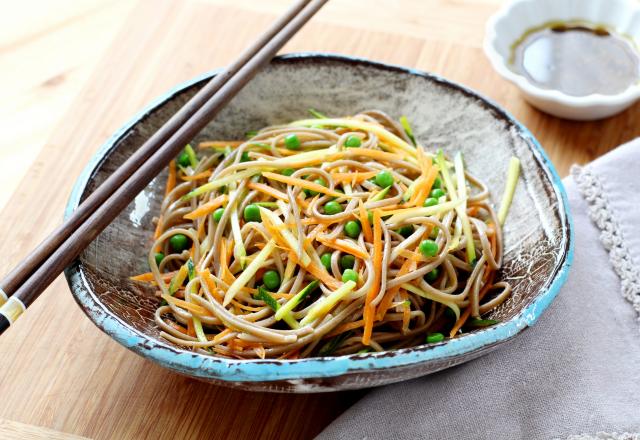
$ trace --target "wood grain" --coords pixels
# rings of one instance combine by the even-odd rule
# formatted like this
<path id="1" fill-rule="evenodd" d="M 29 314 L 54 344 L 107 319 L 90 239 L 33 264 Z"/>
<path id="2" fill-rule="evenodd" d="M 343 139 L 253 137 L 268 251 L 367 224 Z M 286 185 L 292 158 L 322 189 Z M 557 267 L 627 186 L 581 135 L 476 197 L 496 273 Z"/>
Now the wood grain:
<path id="1" fill-rule="evenodd" d="M 4 440 L 87 440 L 87 438 L 40 427 L 7 420 L 0 419 L 0 438 Z"/>
<path id="2" fill-rule="evenodd" d="M 1 115 L 10 114 L 15 118 L 1 127 L 0 162 L 15 161 L 29 165 L 23 180 L 19 181 L 22 171 L 14 175 L 10 197 L 0 215 L 0 273 L 4 273 L 60 221 L 73 181 L 102 142 L 149 101 L 179 82 L 230 62 L 238 52 L 288 6 L 287 0 L 221 0 L 199 1 L 142 0 L 132 8 L 122 2 L 94 1 L 94 9 L 63 9 L 65 16 L 94 17 L 86 21 L 41 21 L 42 31 L 9 41 L 6 33 L 0 34 L 0 68 L 12 60 L 31 61 L 22 84 L 20 75 L 0 69 Z M 0 340 L 0 394 L 0 418 L 92 438 L 311 438 L 360 396 L 360 392 L 304 396 L 252 394 L 215 387 L 172 374 L 136 356 L 99 332 L 75 305 L 61 277 Z M 613 118 L 599 122 L 573 123 L 544 115 L 525 104 L 515 88 L 494 74 L 480 49 L 484 21 L 500 2 L 496 0 L 334 0 L 284 48 L 284 52 L 307 50 L 338 52 L 430 70 L 479 90 L 508 109 L 534 132 L 564 176 L 573 162 L 585 163 L 640 133 L 638 105 Z M 52 81 L 47 89 L 39 90 L 38 62 L 56 47 L 45 35 L 66 35 L 60 41 L 76 41 L 75 55 L 64 56 L 57 70 L 95 68 L 92 74 L 69 74 L 74 84 Z M 22 144 L 25 121 L 32 121 L 38 128 L 28 144 L 52 132 L 44 146 L 13 156 L 11 150 Z M 91 21 L 112 30 L 123 28 L 105 53 L 102 49 L 106 44 L 87 37 Z M 28 41 L 40 43 L 21 53 Z M 53 131 L 50 125 L 57 119 L 61 122 Z M 67 113 L 60 114 L 75 95 Z M 11 85 L 24 84 L 22 93 Z M 24 103 L 14 108 L 5 101 Z"/>

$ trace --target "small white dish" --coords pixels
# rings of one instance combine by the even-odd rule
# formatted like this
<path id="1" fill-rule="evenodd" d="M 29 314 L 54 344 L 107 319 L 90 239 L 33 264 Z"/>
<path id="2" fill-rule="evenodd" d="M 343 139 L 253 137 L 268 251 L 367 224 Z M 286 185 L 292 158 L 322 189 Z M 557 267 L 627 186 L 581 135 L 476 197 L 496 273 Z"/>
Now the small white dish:
<path id="1" fill-rule="evenodd" d="M 484 44 L 484 50 L 495 70 L 502 76 L 516 85 L 530 104 L 551 115 L 574 120 L 593 120 L 608 117 L 620 112 L 630 106 L 640 98 L 640 80 L 622 92 L 614 95 L 593 94 L 585 96 L 570 96 L 560 91 L 541 88 L 510 68 L 509 62 L 513 44 L 529 29 L 554 21 L 582 21 L 604 26 L 632 40 L 640 48 L 640 2 L 633 0 L 515 0 L 509 2 L 487 22 Z"/>

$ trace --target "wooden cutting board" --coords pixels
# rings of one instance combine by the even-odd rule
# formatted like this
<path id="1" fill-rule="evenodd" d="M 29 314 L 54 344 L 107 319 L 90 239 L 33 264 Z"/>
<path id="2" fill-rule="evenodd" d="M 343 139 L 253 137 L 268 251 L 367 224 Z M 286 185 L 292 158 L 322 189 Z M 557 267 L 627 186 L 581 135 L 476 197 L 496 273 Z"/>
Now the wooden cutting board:
<path id="1" fill-rule="evenodd" d="M 100 332 L 75 305 L 63 277 L 59 278 L 0 341 L 0 438 L 20 438 L 19 432 L 37 438 L 56 438 L 51 430 L 38 437 L 36 426 L 87 438 L 307 438 L 316 434 L 364 392 L 352 392 L 318 395 L 283 395 L 248 393 L 208 385 L 173 374 L 131 353 Z M 238 0 L 198 1 L 142 0 L 130 13 L 119 34 L 61 124 L 57 128 L 0 215 L 0 273 L 4 273 L 60 221 L 71 186 L 88 160 L 107 137 L 154 97 L 179 82 L 227 63 L 287 6 L 286 0 Z M 495 74 L 480 50 L 484 21 L 494 10 L 499 0 L 385 0 L 334 0 L 286 46 L 285 52 L 306 50 L 340 52 L 432 71 L 477 89 L 504 106 L 534 132 L 563 176 L 573 162 L 583 163 L 640 134 L 640 105 L 606 121 L 582 123 L 564 121 L 539 113 L 521 99 L 516 89 Z"/>

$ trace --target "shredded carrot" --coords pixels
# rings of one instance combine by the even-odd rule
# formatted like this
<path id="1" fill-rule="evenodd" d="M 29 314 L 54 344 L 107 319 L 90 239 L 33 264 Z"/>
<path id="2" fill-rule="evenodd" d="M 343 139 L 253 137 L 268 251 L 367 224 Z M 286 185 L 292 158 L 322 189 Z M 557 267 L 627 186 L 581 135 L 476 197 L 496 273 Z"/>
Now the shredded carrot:
<path id="1" fill-rule="evenodd" d="M 308 237 L 304 240 L 307 245 L 311 245 L 316 238 L 317 235 L 322 232 L 326 229 L 326 225 L 322 224 L 318 224 L 307 236 Z"/>
<path id="2" fill-rule="evenodd" d="M 168 176 L 167 179 L 165 191 L 165 197 L 175 188 L 176 184 L 176 179 L 177 175 L 176 168 L 176 164 L 174 160 L 172 160 L 169 164 Z"/>
<path id="3" fill-rule="evenodd" d="M 424 178 L 421 174 L 415 181 L 416 182 L 411 195 L 407 204 L 411 206 L 416 206 L 416 199 L 421 195 L 420 193 L 424 191 L 423 180 L 424 182 Z"/>
<path id="4" fill-rule="evenodd" d="M 200 241 L 202 241 L 204 238 L 205 226 L 206 222 L 204 221 L 200 221 L 197 228 L 197 235 Z"/>
<path id="5" fill-rule="evenodd" d="M 349 331 L 364 326 L 364 321 L 363 319 L 351 322 L 339 325 L 332 331 L 327 335 L 327 337 L 331 337 L 336 336 L 347 331 Z"/>
<path id="6" fill-rule="evenodd" d="M 390 308 L 394 297 L 398 294 L 400 288 L 399 286 L 393 288 L 386 291 L 384 296 L 381 301 L 378 305 L 376 316 L 376 320 L 382 320 L 386 314 L 387 310 Z M 411 268 L 413 264 L 412 260 L 406 259 L 403 263 L 399 271 L 397 276 L 402 276 L 410 272 Z"/>
<path id="7" fill-rule="evenodd" d="M 246 310 L 252 312 L 256 312 L 262 310 L 262 307 L 254 307 L 245 305 L 239 302 L 234 299 L 234 300 L 231 301 L 235 306 L 243 310 Z"/>
<path id="8" fill-rule="evenodd" d="M 278 181 L 284 183 L 288 185 L 296 186 L 313 191 L 335 197 L 347 197 L 342 193 L 332 190 L 319 184 L 302 179 L 292 177 L 265 171 L 261 174 L 266 178 L 272 180 Z"/>
<path id="9" fill-rule="evenodd" d="M 427 175 L 424 181 L 422 190 L 418 196 L 415 201 L 416 206 L 422 207 L 425 201 L 429 194 L 437 176 L 438 170 L 434 167 L 430 167 Z"/>
<path id="10" fill-rule="evenodd" d="M 184 334 L 188 334 L 188 333 L 187 329 L 186 329 L 180 325 L 172 321 L 167 321 L 168 324 L 175 329 L 180 332 Z"/>
<path id="11" fill-rule="evenodd" d="M 328 239 L 324 237 L 316 237 L 317 241 L 328 247 L 342 251 L 361 259 L 367 259 L 370 255 L 363 249 L 359 246 L 345 239 Z"/>
<path id="12" fill-rule="evenodd" d="M 332 173 L 333 180 L 337 183 L 350 182 L 353 184 L 362 182 L 375 176 L 377 173 L 375 170 L 370 172 L 366 172 L 344 173 Z"/>
<path id="13" fill-rule="evenodd" d="M 422 262 L 426 260 L 424 256 L 421 254 L 408 250 L 404 249 L 399 252 L 399 255 L 410 260 L 417 262 Z"/>
<path id="14" fill-rule="evenodd" d="M 174 297 L 163 293 L 162 298 L 168 302 L 173 304 L 176 306 L 197 314 L 207 316 L 213 316 L 208 310 L 203 307 Z"/>
<path id="15" fill-rule="evenodd" d="M 169 164 L 168 175 L 165 190 L 165 199 L 171 191 L 175 188 L 176 184 L 176 164 L 173 159 Z M 162 233 L 163 220 L 163 216 L 160 214 L 154 233 L 154 240 L 158 239 Z M 160 251 L 160 247 L 159 244 L 156 248 L 156 252 Z"/>
<path id="16" fill-rule="evenodd" d="M 186 219 L 191 220 L 208 215 L 227 202 L 228 198 L 227 194 L 223 194 L 208 202 L 200 206 L 194 210 L 187 214 L 182 217 Z"/>
<path id="17" fill-rule="evenodd" d="M 225 328 L 225 329 L 216 335 L 213 339 L 214 342 L 217 343 L 226 336 L 232 332 L 233 331 L 229 328 Z"/>
<path id="18" fill-rule="evenodd" d="M 337 280 L 328 273 L 324 267 L 320 267 L 312 262 L 304 268 L 306 270 L 322 282 L 328 287 L 332 289 L 336 290 L 342 285 Z M 292 252 L 288 255 L 295 263 L 302 266 L 296 254 Z"/>
<path id="19" fill-rule="evenodd" d="M 188 326 L 187 331 L 188 335 L 194 337 L 196 336 L 195 329 L 193 322 L 193 319 L 189 318 L 191 319 L 188 319 Z"/>
<path id="20" fill-rule="evenodd" d="M 326 161 L 334 161 L 341 158 L 350 158 L 360 156 L 368 157 L 379 160 L 384 161 L 400 161 L 404 159 L 404 157 L 398 154 L 390 153 L 384 151 L 376 150 L 365 148 L 349 148 L 334 154 L 329 157 Z"/>
<path id="21" fill-rule="evenodd" d="M 181 179 L 185 181 L 193 181 L 210 177 L 212 173 L 210 169 L 206 171 L 197 174 L 189 175 L 183 175 L 182 174 Z"/>
<path id="22" fill-rule="evenodd" d="M 208 268 L 198 273 L 204 280 L 208 289 L 212 295 L 217 301 L 221 303 L 223 299 L 221 295 L 219 294 L 216 283 L 212 277 L 210 270 Z M 224 240 L 221 242 L 224 243 Z"/>
<path id="23" fill-rule="evenodd" d="M 373 235 L 370 223 L 369 224 L 367 212 L 361 199 L 359 199 L 359 213 L 360 221 L 363 233 L 366 241 L 371 243 L 373 240 Z"/>
<path id="24" fill-rule="evenodd" d="M 154 277 L 152 272 L 149 272 L 141 274 L 128 278 L 133 281 L 148 282 L 154 282 Z M 170 281 L 173 276 L 178 272 L 173 270 L 172 272 L 162 273 L 161 278 L 166 282 Z"/>
<path id="25" fill-rule="evenodd" d="M 287 299 L 293 298 L 294 294 L 280 293 L 273 293 L 271 294 L 274 298 L 278 299 L 282 298 Z"/>
<path id="26" fill-rule="evenodd" d="M 288 202 L 288 199 L 287 195 L 280 191 L 265 184 L 260 183 L 256 182 L 251 182 L 246 186 L 250 189 L 253 189 L 268 195 L 274 198 Z"/>
<path id="27" fill-rule="evenodd" d="M 222 140 L 220 141 L 214 141 L 200 142 L 198 146 L 199 149 L 214 148 L 226 148 L 227 146 L 232 147 L 236 147 L 242 145 L 246 141 L 226 141 Z"/>
<path id="28" fill-rule="evenodd" d="M 374 223 L 373 228 L 373 261 L 374 281 L 373 286 L 369 291 L 365 299 L 365 304 L 363 316 L 365 322 L 362 340 L 363 345 L 369 345 L 371 338 L 375 311 L 375 307 L 372 303 L 373 299 L 377 296 L 380 286 L 380 275 L 382 271 L 382 237 L 381 218 L 379 210 L 374 210 L 373 219 Z"/>
<path id="29" fill-rule="evenodd" d="M 301 220 L 302 225 L 312 225 L 317 224 L 330 225 L 332 224 L 341 222 L 341 220 L 337 219 L 339 220 L 329 218 L 325 219 L 316 217 L 312 216 Z"/>

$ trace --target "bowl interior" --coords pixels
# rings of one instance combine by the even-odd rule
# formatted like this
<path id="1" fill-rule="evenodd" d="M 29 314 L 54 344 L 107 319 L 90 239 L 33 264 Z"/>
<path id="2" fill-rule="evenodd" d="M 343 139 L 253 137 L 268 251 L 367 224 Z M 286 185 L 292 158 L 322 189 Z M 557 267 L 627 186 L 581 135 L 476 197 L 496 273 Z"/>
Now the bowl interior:
<path id="1" fill-rule="evenodd" d="M 569 247 L 568 219 L 561 193 L 541 151 L 535 145 L 535 140 L 520 126 L 493 105 L 467 90 L 431 76 L 395 67 L 340 57 L 315 55 L 279 57 L 253 80 L 206 128 L 196 140 L 242 138 L 247 130 L 307 117 L 307 108 L 314 108 L 333 116 L 348 115 L 367 109 L 380 109 L 395 117 L 407 115 L 420 142 L 429 148 L 442 148 L 448 153 L 463 152 L 470 171 L 489 185 L 494 206 L 499 203 L 504 187 L 508 162 L 511 156 L 518 156 L 522 162 L 522 174 L 504 230 L 505 242 L 505 263 L 500 276 L 513 284 L 513 296 L 493 313 L 494 318 L 508 322 L 549 289 L 566 260 Z M 150 289 L 128 280 L 131 275 L 148 271 L 146 256 L 152 242 L 153 226 L 152 219 L 159 209 L 167 173 L 161 173 L 83 253 L 67 273 L 73 293 L 87 314 L 106 332 L 114 333 L 98 315 L 109 315 L 116 324 L 141 337 L 146 343 L 133 349 L 144 355 L 153 347 L 169 347 L 176 355 L 189 353 L 190 358 L 207 358 L 174 346 L 160 338 L 153 317 L 158 301 Z M 164 97 L 150 110 L 109 141 L 78 183 L 70 204 L 71 208 L 88 195 L 202 85 L 204 78 Z M 269 380 L 259 375 L 251 380 Z"/>

